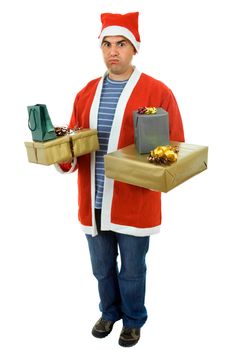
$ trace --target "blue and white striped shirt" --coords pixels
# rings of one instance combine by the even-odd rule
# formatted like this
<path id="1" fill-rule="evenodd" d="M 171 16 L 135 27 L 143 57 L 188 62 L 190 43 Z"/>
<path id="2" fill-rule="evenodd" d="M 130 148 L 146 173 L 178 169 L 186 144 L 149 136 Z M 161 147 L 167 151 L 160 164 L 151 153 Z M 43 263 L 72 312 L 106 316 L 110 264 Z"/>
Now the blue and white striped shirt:
<path id="1" fill-rule="evenodd" d="M 104 80 L 100 99 L 100 103 L 99 107 L 98 116 L 97 128 L 100 148 L 96 153 L 95 174 L 95 183 L 96 187 L 95 200 L 95 208 L 100 209 L 102 208 L 102 200 L 104 185 L 104 155 L 107 154 L 108 143 L 114 117 L 117 104 L 120 96 L 128 80 L 118 81 L 112 80 L 107 76 Z"/>

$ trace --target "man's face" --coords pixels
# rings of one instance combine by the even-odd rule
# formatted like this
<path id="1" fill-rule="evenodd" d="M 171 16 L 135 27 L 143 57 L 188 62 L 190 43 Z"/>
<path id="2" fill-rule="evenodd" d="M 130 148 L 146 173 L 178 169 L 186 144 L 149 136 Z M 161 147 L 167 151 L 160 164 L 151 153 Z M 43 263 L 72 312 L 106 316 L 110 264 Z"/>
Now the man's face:
<path id="1" fill-rule="evenodd" d="M 121 75 L 128 71 L 131 66 L 131 63 L 133 56 L 136 52 L 135 48 L 129 40 L 122 36 L 105 36 L 101 46 L 104 60 L 107 67 L 110 73 L 117 75 Z"/>

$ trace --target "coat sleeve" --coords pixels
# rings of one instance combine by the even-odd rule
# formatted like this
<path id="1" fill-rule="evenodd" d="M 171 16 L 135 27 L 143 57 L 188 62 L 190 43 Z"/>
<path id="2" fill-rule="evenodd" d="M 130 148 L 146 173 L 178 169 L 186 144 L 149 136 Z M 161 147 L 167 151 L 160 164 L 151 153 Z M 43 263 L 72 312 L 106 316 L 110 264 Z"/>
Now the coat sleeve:
<path id="1" fill-rule="evenodd" d="M 169 90 L 169 93 L 164 100 L 161 107 L 165 109 L 169 114 L 169 122 L 170 136 L 170 140 L 175 141 L 184 142 L 185 140 L 184 133 L 183 124 L 178 105 L 174 96 L 171 90 Z"/>
<path id="2" fill-rule="evenodd" d="M 75 158 L 70 162 L 59 163 L 55 164 L 55 169 L 61 173 L 66 174 L 72 173 L 78 169 L 78 158 Z M 69 124 L 69 128 L 73 129 L 79 125 L 78 116 L 78 110 L 77 106 L 78 104 L 79 94 L 77 94 L 73 105 L 73 109 Z"/>

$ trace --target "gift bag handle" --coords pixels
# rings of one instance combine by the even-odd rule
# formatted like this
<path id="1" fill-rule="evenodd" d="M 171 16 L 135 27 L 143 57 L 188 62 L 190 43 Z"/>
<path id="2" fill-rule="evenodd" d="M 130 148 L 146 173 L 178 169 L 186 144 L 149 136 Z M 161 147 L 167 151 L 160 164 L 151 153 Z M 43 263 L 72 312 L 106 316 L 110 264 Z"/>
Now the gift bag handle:
<path id="1" fill-rule="evenodd" d="M 36 121 L 35 114 L 36 110 L 34 109 L 30 109 L 28 121 L 28 126 L 31 131 L 35 131 L 36 129 Z M 34 126 L 34 128 L 32 128 L 31 123 L 31 119 L 30 121 L 31 116 L 31 112 L 33 112 Z"/>

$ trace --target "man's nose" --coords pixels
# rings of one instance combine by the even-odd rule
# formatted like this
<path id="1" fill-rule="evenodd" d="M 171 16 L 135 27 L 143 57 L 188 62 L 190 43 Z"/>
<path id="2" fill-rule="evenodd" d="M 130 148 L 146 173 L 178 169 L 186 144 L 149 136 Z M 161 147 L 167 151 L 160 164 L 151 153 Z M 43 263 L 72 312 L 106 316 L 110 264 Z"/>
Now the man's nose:
<path id="1" fill-rule="evenodd" d="M 118 49 L 116 45 L 111 45 L 110 51 L 110 55 L 113 56 L 119 55 L 118 54 Z"/>

